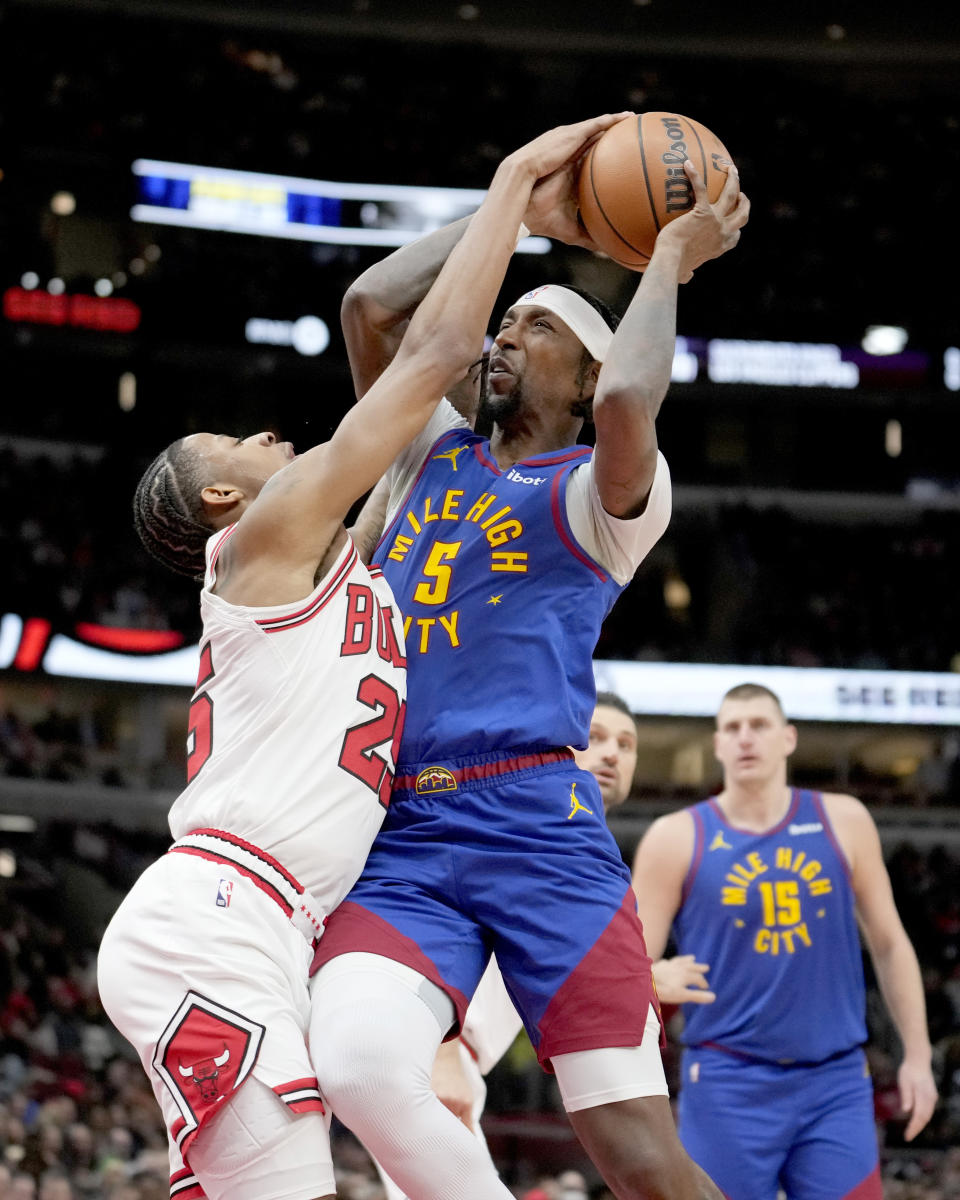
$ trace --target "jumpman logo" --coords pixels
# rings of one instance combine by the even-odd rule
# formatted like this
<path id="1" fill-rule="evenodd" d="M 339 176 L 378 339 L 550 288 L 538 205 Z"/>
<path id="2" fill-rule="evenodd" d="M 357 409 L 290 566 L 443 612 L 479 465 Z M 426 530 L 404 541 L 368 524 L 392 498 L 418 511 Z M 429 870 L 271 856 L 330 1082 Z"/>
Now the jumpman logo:
<path id="1" fill-rule="evenodd" d="M 454 471 L 458 471 L 457 456 L 467 448 L 466 446 L 460 446 L 434 455 L 433 459 L 439 460 L 444 459 L 449 459 L 453 466 Z"/>
<path id="2" fill-rule="evenodd" d="M 577 811 L 583 811 L 589 815 L 593 815 L 592 811 L 582 805 L 575 793 L 576 781 L 571 786 L 570 800 L 571 804 L 571 809 L 567 819 L 571 819 Z"/>
<path id="3" fill-rule="evenodd" d="M 716 833 L 709 847 L 709 852 L 718 849 L 732 849 L 732 846 L 724 840 L 722 829 Z"/>

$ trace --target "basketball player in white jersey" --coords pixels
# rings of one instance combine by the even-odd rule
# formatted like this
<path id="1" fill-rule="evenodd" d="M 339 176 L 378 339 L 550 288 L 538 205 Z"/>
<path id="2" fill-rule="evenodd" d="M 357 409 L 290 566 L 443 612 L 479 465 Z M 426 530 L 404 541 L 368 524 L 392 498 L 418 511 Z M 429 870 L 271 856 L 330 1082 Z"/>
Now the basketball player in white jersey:
<path id="1" fill-rule="evenodd" d="M 187 785 L 168 815 L 175 844 L 137 882 L 109 924 L 100 949 L 98 977 L 102 1001 L 114 1024 L 136 1047 L 165 1117 L 171 1145 L 171 1196 L 181 1200 L 312 1200 L 335 1192 L 323 1100 L 308 1052 L 308 965 L 327 916 L 354 883 L 389 801 L 395 754 L 404 718 L 405 666 L 401 620 L 383 578 L 363 565 L 342 518 L 428 420 L 443 393 L 465 374 L 480 344 L 535 183 L 582 154 L 586 143 L 620 118 L 618 114 L 552 130 L 503 160 L 466 234 L 411 322 L 396 358 L 342 422 L 330 442 L 299 456 L 267 431 L 246 439 L 201 432 L 174 443 L 147 469 L 134 500 L 138 530 L 147 548 L 174 569 L 204 577 L 199 677 L 190 710 Z M 466 1195 L 507 1195 L 490 1168 L 486 1193 L 466 1180 Z"/>

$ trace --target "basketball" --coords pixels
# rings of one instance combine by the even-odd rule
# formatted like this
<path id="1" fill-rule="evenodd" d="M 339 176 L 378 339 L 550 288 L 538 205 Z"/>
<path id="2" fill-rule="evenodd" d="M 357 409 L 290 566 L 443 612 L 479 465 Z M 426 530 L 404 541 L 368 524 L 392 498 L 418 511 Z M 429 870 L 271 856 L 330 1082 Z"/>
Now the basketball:
<path id="1" fill-rule="evenodd" d="M 710 130 L 691 118 L 671 112 L 649 112 L 627 117 L 606 131 L 589 149 L 581 165 L 578 183 L 579 218 L 592 239 L 605 254 L 627 268 L 642 271 L 649 261 L 657 235 L 665 224 L 693 208 L 693 191 L 682 164 L 689 157 L 705 182 L 711 204 L 718 199 L 726 178 L 725 164 L 731 160 L 726 148 Z"/>

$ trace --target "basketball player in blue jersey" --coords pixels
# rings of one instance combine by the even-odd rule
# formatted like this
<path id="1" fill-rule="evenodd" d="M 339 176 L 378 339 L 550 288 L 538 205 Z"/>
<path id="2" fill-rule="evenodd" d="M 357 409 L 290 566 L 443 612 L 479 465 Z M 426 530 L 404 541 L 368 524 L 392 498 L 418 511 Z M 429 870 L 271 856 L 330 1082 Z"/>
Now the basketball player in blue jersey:
<path id="1" fill-rule="evenodd" d="M 905 1049 L 898 1079 L 909 1141 L 928 1123 L 936 1102 L 923 988 L 916 956 L 897 913 L 875 826 L 865 807 L 852 796 L 796 790 L 787 785 L 787 762 L 797 743 L 796 728 L 786 721 L 778 697 L 763 686 L 746 683 L 729 690 L 720 706 L 714 737 L 715 754 L 723 769 L 723 791 L 710 799 L 654 821 L 638 846 L 633 871 L 648 950 L 655 959 L 664 951 L 672 927 L 678 949 L 708 962 L 715 1003 L 686 1007 L 679 1126 L 683 1145 L 732 1200 L 774 1200 L 781 1188 L 790 1200 L 878 1200 L 882 1197 L 871 1083 L 862 1046 L 866 1040 L 865 993 L 858 920 L 883 994 Z"/>
<path id="2" fill-rule="evenodd" d="M 487 1095 L 484 1078 L 508 1051 L 523 1025 L 510 1000 L 495 960 L 491 959 L 467 1010 L 460 1039 L 459 1070 L 446 1063 L 434 1072 L 433 1085 L 448 1107 L 461 1114 L 482 1141 L 483 1135 L 480 1123 Z M 586 749 L 573 751 L 577 766 L 596 777 L 606 815 L 622 804 L 630 793 L 637 763 L 638 735 L 636 720 L 625 701 L 613 692 L 600 692 L 597 696 Z M 659 998 L 665 1003 L 709 1003 L 713 998 L 704 981 L 705 964 L 695 962 L 692 955 L 662 960 L 655 965 L 655 982 Z M 403 1200 L 403 1194 L 376 1163 L 388 1200 Z"/>
<path id="3" fill-rule="evenodd" d="M 670 473 L 657 445 L 655 420 L 671 378 L 679 282 L 735 245 L 750 210 L 732 166 L 717 204 L 710 206 L 702 179 L 687 162 L 693 208 L 663 228 L 635 296 L 616 331 L 610 318 L 575 290 L 550 284 L 520 297 L 503 316 L 491 351 L 485 398 L 494 432 L 483 439 L 447 404 L 390 472 L 386 531 L 375 553 L 404 613 L 410 701 L 390 810 L 359 882 L 329 921 L 315 965 L 312 1027 L 320 1084 L 336 1112 L 406 1191 L 420 1200 L 480 1200 L 509 1194 L 498 1181 L 465 1189 L 465 1172 L 475 1181 L 483 1147 L 468 1134 L 459 1160 L 429 1142 L 440 1101 L 430 1091 L 430 1073 L 440 1040 L 456 1032 L 492 951 L 543 1066 L 554 1071 L 574 1130 L 617 1197 L 718 1197 L 717 1190 L 684 1153 L 675 1132 L 659 1050 L 660 1020 L 628 870 L 606 825 L 597 779 L 575 767 L 570 747 L 585 747 L 595 699 L 592 657 L 602 621 L 670 519 Z M 434 276 L 458 231 L 449 229 L 368 271 L 347 297 L 344 328 L 358 392 L 362 394 L 389 359 L 389 343 Z M 524 222 L 533 231 L 584 243 L 575 219 L 575 168 L 570 164 L 539 184 Z M 576 442 L 590 405 L 597 434 L 594 452 Z"/>

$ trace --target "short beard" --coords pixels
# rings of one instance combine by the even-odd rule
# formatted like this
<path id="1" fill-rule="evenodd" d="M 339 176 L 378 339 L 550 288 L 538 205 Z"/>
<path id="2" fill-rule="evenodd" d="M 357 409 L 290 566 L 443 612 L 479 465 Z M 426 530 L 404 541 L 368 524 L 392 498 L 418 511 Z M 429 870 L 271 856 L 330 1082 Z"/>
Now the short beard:
<path id="1" fill-rule="evenodd" d="M 503 395 L 492 394 L 488 385 L 481 399 L 478 417 L 478 425 L 482 422 L 486 427 L 496 425 L 501 429 L 506 429 L 518 418 L 524 406 L 524 398 L 522 380 L 516 380 L 510 391 Z"/>

